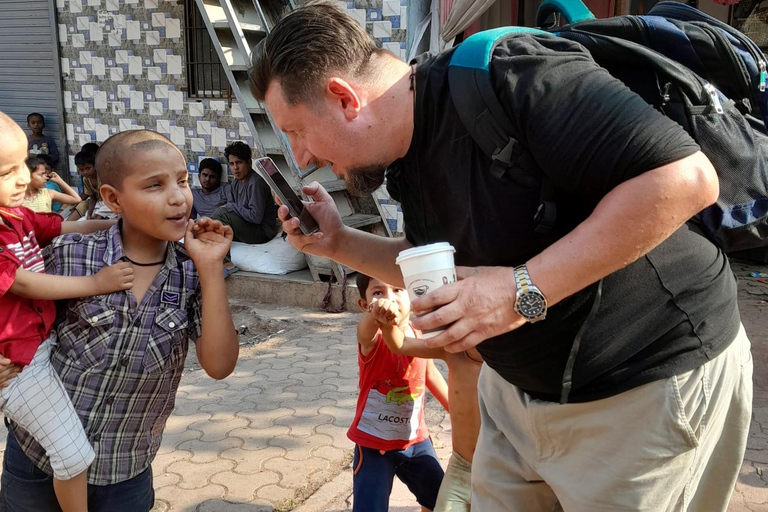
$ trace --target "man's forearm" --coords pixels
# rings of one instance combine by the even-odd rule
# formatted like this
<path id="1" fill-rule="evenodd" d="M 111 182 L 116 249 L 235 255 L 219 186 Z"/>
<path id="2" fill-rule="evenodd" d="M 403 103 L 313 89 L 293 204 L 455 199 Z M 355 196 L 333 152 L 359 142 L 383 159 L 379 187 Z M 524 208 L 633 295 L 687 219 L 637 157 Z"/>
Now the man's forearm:
<path id="1" fill-rule="evenodd" d="M 694 215 L 715 201 L 719 192 L 717 177 L 710 163 L 703 154 L 697 153 L 690 157 L 645 173 L 618 186 L 602 199 L 590 217 L 569 234 L 529 261 L 527 265 L 532 280 L 542 291 L 552 305 L 642 257 L 662 242 Z"/>
<path id="2" fill-rule="evenodd" d="M 332 259 L 367 275 L 394 286 L 404 286 L 402 275 L 399 267 L 394 263 L 400 251 L 413 247 L 405 238 L 388 238 L 371 234 L 357 229 L 346 228 L 342 232 Z"/>

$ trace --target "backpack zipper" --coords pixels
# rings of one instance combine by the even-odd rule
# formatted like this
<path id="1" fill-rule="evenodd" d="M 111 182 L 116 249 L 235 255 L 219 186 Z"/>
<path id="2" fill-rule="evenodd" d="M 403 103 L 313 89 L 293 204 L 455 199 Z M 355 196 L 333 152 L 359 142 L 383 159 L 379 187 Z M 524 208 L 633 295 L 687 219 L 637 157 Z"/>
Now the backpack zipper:
<path id="1" fill-rule="evenodd" d="M 704 87 L 708 94 L 710 98 L 712 106 L 715 108 L 716 113 L 723 114 L 724 112 L 722 105 L 718 96 L 717 91 L 710 83 L 705 83 Z"/>
<path id="2" fill-rule="evenodd" d="M 752 83 L 749 79 L 749 74 L 743 61 L 730 44 L 717 30 L 705 23 L 697 22 L 693 22 L 698 26 L 707 32 L 714 40 L 721 53 L 724 52 L 731 65 L 742 90 L 742 97 L 747 100 L 751 100 L 752 94 Z M 765 67 L 765 62 L 761 61 L 757 65 Z"/>
<path id="3" fill-rule="evenodd" d="M 650 15 L 654 15 L 687 21 L 694 21 L 703 22 L 717 27 L 728 33 L 742 43 L 746 50 L 750 53 L 757 64 L 760 71 L 760 77 L 758 86 L 759 92 L 765 92 L 766 88 L 766 71 L 767 65 L 763 54 L 753 41 L 736 29 L 726 24 L 715 18 L 684 4 L 668 2 L 664 2 L 651 9 Z"/>

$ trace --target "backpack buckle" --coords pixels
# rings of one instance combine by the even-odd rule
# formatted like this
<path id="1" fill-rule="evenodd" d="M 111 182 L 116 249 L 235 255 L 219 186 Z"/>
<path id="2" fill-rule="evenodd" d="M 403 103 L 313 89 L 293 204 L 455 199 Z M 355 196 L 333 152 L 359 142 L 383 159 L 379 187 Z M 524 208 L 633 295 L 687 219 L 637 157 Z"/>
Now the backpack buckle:
<path id="1" fill-rule="evenodd" d="M 540 234 L 546 234 L 551 231 L 555 224 L 557 216 L 557 206 L 555 202 L 546 200 L 542 200 L 538 207 L 534 217 L 534 221 L 536 224 L 534 231 Z"/>
<path id="2" fill-rule="evenodd" d="M 518 142 L 516 139 L 510 137 L 506 145 L 502 148 L 497 148 L 493 153 L 492 157 L 493 162 L 491 166 L 491 174 L 502 181 L 506 172 L 515 164 L 521 153 Z"/>

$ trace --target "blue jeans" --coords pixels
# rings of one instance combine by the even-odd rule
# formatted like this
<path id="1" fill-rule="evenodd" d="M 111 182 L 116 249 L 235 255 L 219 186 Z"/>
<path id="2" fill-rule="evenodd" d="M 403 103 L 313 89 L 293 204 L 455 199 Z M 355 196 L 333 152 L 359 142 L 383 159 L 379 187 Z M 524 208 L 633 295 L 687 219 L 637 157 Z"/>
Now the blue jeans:
<path id="1" fill-rule="evenodd" d="M 2 473 L 2 492 L 7 512 L 61 512 L 55 494 L 51 477 L 37 467 L 23 452 L 13 433 L 9 430 L 7 440 Z M 119 483 L 104 486 L 88 485 L 88 511 L 93 512 L 147 512 L 154 506 L 154 493 L 151 467 L 147 469 L 135 477 Z"/>
<path id="2" fill-rule="evenodd" d="M 444 473 L 429 438 L 404 450 L 387 451 L 383 455 L 377 450 L 356 445 L 354 454 L 353 499 L 353 512 L 387 512 L 394 478 L 396 476 L 404 483 L 415 496 L 419 504 L 433 511 Z"/>

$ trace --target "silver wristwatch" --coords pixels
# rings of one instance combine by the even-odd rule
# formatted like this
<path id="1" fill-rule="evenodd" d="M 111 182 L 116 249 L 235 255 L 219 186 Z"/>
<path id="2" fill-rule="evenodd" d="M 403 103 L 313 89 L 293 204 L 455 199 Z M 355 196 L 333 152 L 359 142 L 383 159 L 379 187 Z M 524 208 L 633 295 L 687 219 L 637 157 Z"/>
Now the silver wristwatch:
<path id="1" fill-rule="evenodd" d="M 545 319 L 547 311 L 547 300 L 541 291 L 531 281 L 526 265 L 522 265 L 514 268 L 514 272 L 516 288 L 516 297 L 514 307 L 514 311 L 520 315 L 530 323 L 534 323 Z"/>

